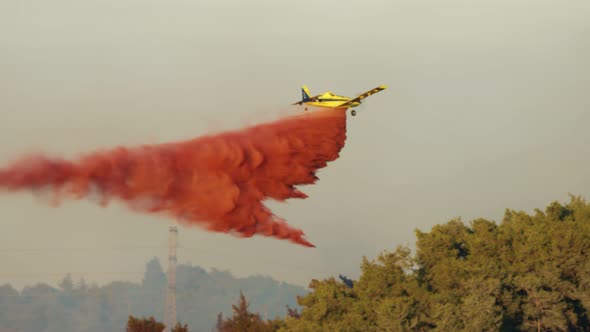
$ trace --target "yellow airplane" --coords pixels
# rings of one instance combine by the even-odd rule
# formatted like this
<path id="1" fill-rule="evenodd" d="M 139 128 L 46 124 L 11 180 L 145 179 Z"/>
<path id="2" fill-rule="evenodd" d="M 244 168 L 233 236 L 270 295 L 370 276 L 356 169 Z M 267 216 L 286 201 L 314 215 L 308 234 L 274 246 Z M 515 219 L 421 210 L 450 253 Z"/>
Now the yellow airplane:
<path id="1" fill-rule="evenodd" d="M 302 88 L 302 100 L 291 105 L 300 105 L 305 104 L 305 105 L 329 108 L 342 108 L 346 109 L 355 107 L 361 105 L 361 100 L 387 88 L 388 86 L 382 85 L 366 92 L 354 98 L 336 95 L 331 92 L 327 92 L 311 97 L 309 90 L 305 84 Z M 351 109 L 351 115 L 355 117 L 356 111 Z M 309 110 L 306 106 L 305 111 Z"/>

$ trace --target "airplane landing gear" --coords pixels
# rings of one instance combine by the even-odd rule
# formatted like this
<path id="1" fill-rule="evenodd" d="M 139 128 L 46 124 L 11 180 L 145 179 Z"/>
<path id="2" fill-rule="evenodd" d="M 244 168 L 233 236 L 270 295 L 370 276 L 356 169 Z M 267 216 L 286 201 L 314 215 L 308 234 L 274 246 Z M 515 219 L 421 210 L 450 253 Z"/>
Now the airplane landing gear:
<path id="1" fill-rule="evenodd" d="M 351 115 L 354 116 L 356 115 L 356 110 L 351 110 Z"/>

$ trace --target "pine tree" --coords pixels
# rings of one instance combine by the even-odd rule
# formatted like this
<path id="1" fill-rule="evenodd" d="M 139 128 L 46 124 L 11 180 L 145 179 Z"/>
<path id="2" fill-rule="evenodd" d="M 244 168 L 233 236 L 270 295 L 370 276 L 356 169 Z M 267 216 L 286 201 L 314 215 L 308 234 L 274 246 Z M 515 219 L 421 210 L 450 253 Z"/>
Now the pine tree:
<path id="1" fill-rule="evenodd" d="M 274 332 L 284 325 L 283 321 L 279 319 L 263 321 L 259 314 L 251 313 L 248 308 L 249 304 L 241 291 L 240 293 L 240 297 L 237 305 L 232 305 L 233 313 L 232 317 L 223 320 L 222 314 L 218 314 L 217 327 L 216 326 L 218 332 Z"/>
<path id="2" fill-rule="evenodd" d="M 129 316 L 127 324 L 126 332 L 162 332 L 166 326 L 163 323 L 159 322 L 152 316 L 145 318 L 138 318 L 131 316 Z M 187 324 L 183 325 L 177 323 L 171 330 L 171 332 L 189 332 Z"/>

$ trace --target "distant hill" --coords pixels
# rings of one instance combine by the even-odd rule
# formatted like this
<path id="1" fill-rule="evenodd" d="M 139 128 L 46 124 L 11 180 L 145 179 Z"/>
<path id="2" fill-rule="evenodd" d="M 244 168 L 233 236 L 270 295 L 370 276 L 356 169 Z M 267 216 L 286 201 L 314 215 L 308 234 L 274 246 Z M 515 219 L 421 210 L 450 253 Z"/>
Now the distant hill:
<path id="1" fill-rule="evenodd" d="M 100 287 L 86 284 L 83 280 L 75 284 L 69 275 L 65 277 L 57 288 L 42 283 L 26 288 L 19 292 L 9 285 L 0 286 L 0 331 L 42 332 L 102 332 L 121 331 L 125 325 L 129 314 L 136 316 L 153 316 L 162 321 L 165 299 L 166 275 L 158 259 L 154 258 L 147 263 L 144 277 L 141 283 L 125 282 L 114 282 Z M 177 270 L 177 305 L 178 321 L 189 324 L 191 332 L 202 331 L 211 331 L 215 324 L 218 313 L 231 314 L 232 306 L 239 298 L 241 290 L 247 298 L 252 309 L 270 318 L 286 316 L 286 305 L 297 309 L 296 297 L 308 293 L 303 287 L 286 284 L 265 276 L 253 276 L 245 278 L 236 278 L 230 272 L 214 270 L 209 272 L 198 266 L 179 264 Z"/>

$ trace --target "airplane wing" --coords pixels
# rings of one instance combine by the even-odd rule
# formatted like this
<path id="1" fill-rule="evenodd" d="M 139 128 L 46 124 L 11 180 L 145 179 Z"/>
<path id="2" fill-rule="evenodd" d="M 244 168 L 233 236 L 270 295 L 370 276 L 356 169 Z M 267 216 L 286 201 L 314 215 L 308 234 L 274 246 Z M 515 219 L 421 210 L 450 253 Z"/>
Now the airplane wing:
<path id="1" fill-rule="evenodd" d="M 350 105 L 355 102 L 359 102 L 363 99 L 364 99 L 374 94 L 387 88 L 388 87 L 384 85 L 380 85 L 382 86 L 377 87 L 362 94 L 353 99 L 350 100 L 338 106 L 339 107 L 346 107 Z"/>

